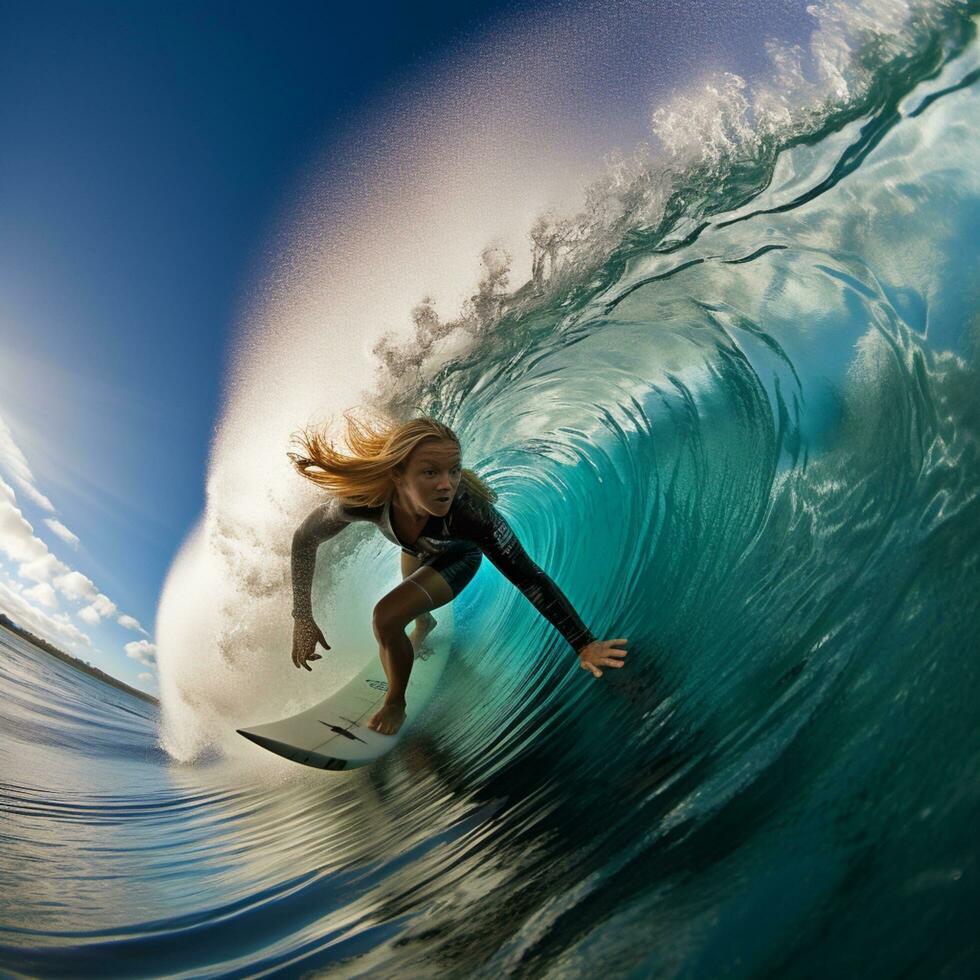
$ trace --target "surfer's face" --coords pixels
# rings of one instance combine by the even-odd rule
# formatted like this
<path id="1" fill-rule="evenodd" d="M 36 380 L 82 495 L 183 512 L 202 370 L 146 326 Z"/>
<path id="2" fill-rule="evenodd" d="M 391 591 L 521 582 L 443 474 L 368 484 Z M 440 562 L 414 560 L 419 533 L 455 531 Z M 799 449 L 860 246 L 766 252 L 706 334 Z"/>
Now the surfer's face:
<path id="1" fill-rule="evenodd" d="M 441 516 L 447 513 L 457 490 L 461 477 L 461 457 L 458 445 L 453 440 L 433 439 L 421 442 L 408 458 L 402 474 L 395 477 L 400 498 L 418 510 Z"/>

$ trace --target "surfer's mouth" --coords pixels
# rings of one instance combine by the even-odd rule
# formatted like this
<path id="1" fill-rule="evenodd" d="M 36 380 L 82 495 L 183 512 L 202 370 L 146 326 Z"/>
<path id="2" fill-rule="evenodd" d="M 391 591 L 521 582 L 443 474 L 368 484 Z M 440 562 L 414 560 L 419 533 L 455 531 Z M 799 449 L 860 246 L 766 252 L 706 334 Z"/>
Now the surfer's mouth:
<path id="1" fill-rule="evenodd" d="M 439 497 L 435 498 L 437 502 L 441 503 L 445 503 L 449 501 L 451 497 L 447 496 L 444 496 L 446 497 Z"/>

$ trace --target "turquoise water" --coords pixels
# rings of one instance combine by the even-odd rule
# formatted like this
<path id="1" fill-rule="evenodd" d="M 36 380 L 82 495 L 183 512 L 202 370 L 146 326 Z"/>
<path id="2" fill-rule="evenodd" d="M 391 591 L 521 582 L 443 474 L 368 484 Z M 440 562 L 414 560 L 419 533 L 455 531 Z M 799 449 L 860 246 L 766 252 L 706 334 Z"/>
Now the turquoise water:
<path id="1" fill-rule="evenodd" d="M 375 768 L 331 775 L 215 751 L 179 763 L 162 750 L 157 711 L 6 636 L 0 637 L 0 756 L 4 812 L 0 963 L 10 975 L 731 977 L 974 977 L 980 972 L 978 917 L 980 499 L 977 244 L 980 239 L 979 50 L 969 7 L 952 4 L 916 21 L 901 52 L 873 43 L 862 56 L 867 84 L 777 126 L 752 117 L 745 139 L 723 125 L 717 151 L 622 175 L 581 218 L 576 239 L 538 284 L 494 298 L 477 342 L 399 397 L 440 415 L 460 432 L 467 459 L 501 492 L 500 504 L 535 560 L 553 575 L 597 635 L 630 638 L 627 666 L 593 681 L 558 637 L 487 563 L 456 604 L 457 627 L 444 685 L 411 738 Z"/>

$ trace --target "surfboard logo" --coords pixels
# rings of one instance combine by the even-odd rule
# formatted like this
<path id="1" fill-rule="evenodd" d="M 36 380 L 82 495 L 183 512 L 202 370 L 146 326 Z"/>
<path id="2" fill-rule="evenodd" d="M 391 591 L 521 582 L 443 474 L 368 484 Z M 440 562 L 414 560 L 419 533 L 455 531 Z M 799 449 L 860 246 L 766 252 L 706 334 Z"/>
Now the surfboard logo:
<path id="1" fill-rule="evenodd" d="M 364 740 L 350 732 L 349 730 L 328 722 L 322 720 L 318 720 L 336 734 L 343 736 L 351 740 L 355 740 L 360 742 L 363 744 L 367 744 Z M 356 722 L 352 722 L 352 724 L 356 724 Z"/>

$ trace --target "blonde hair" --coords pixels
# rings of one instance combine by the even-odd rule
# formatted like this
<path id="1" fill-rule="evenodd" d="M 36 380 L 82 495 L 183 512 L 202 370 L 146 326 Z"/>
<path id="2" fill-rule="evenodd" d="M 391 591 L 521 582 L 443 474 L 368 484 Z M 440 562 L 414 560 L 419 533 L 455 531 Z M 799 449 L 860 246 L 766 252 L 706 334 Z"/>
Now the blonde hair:
<path id="1" fill-rule="evenodd" d="M 429 416 L 423 415 L 401 422 L 380 415 L 372 422 L 357 418 L 349 409 L 343 413 L 346 424 L 345 440 L 351 453 L 339 453 L 321 427 L 309 426 L 291 437 L 301 451 L 287 453 L 292 464 L 301 475 L 352 506 L 379 506 L 388 499 L 395 487 L 391 472 L 403 470 L 413 450 L 424 440 L 434 438 L 451 440 L 460 446 L 458 437 L 449 427 Z M 479 501 L 496 501 L 498 495 L 472 470 L 462 468 L 460 491 L 466 490 Z"/>

